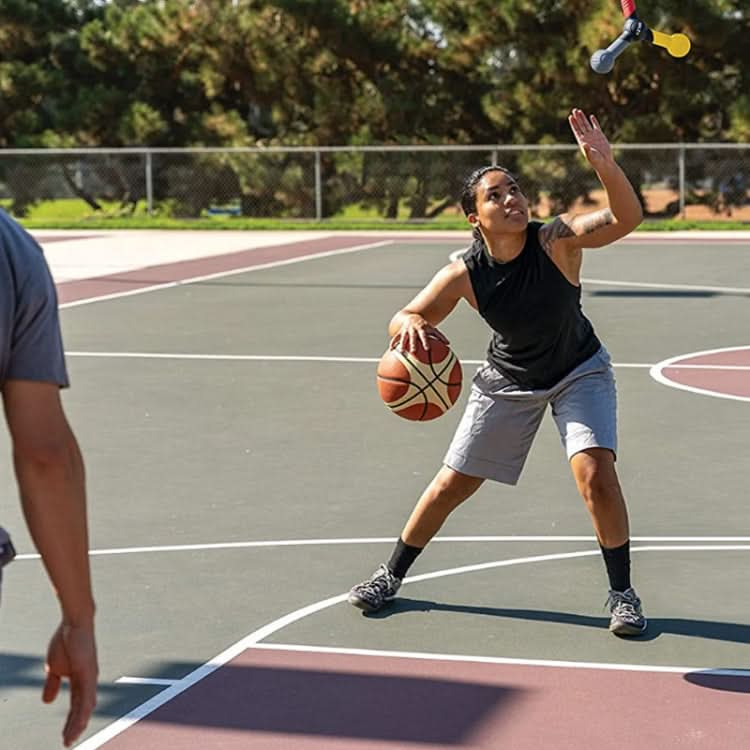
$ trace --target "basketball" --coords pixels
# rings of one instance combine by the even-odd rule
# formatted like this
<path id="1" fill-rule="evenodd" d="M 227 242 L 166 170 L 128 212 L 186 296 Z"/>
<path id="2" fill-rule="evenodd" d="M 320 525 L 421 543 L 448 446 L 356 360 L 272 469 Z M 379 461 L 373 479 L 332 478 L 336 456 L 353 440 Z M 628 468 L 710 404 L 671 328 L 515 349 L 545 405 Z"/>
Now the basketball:
<path id="1" fill-rule="evenodd" d="M 434 419 L 445 413 L 458 400 L 462 385 L 462 371 L 460 362 L 449 346 L 432 337 L 429 350 L 425 350 L 420 341 L 416 352 L 391 348 L 383 354 L 377 369 L 377 384 L 380 397 L 388 408 L 399 416 L 409 420 L 426 421 Z"/>

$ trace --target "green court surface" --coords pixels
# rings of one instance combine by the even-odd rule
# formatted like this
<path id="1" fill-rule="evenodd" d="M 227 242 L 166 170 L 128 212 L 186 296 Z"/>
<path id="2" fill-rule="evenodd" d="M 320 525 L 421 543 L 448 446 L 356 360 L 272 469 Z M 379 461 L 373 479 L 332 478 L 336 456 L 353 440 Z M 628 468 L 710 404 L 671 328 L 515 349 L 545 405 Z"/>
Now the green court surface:
<path id="1" fill-rule="evenodd" d="M 146 273 L 142 292 L 62 308 L 62 321 L 72 385 L 63 400 L 87 461 L 93 574 L 97 600 L 101 679 L 99 706 L 86 734 L 88 748 L 106 744 L 99 733 L 166 688 L 149 680 L 178 680 L 254 633 L 257 643 L 505 659 L 525 662 L 564 662 L 750 671 L 750 614 L 747 575 L 750 565 L 747 447 L 750 443 L 750 398 L 668 387 L 652 377 L 651 368 L 669 358 L 714 350 L 749 350 L 750 245 L 633 239 L 585 255 L 583 306 L 614 361 L 619 400 L 619 472 L 631 515 L 634 581 L 650 621 L 645 638 L 619 641 L 607 632 L 605 574 L 589 519 L 577 492 L 550 416 L 545 418 L 517 488 L 488 483 L 456 512 L 410 571 L 413 580 L 389 609 L 369 618 L 340 601 L 324 604 L 367 576 L 387 556 L 417 497 L 438 468 L 466 400 L 471 375 L 482 358 L 490 335 L 478 316 L 463 302 L 442 326 L 463 364 L 464 389 L 457 405 L 437 421 L 415 424 L 395 417 L 380 402 L 375 385 L 375 363 L 387 345 L 386 323 L 466 241 L 401 238 L 358 251 L 332 253 L 149 290 Z M 7 569 L 0 615 L 0 724 L 17 748 L 41 750 L 57 746 L 68 694 L 51 707 L 41 706 L 42 656 L 57 617 L 56 604 L 20 516 L 7 439 L 3 434 L 3 525 L 12 532 L 20 557 Z M 750 367 L 740 363 L 731 371 L 750 380 Z M 706 382 L 724 365 L 704 367 Z M 628 741 L 638 743 L 638 726 Z"/>

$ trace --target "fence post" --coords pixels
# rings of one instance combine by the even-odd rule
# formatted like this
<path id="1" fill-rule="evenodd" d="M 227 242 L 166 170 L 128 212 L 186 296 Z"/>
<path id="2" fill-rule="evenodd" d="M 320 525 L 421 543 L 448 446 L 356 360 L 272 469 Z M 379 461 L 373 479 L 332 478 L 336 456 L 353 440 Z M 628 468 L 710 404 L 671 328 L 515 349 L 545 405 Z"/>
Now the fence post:
<path id="1" fill-rule="evenodd" d="M 493 166 L 497 166 L 498 164 L 498 151 L 494 149 L 491 153 L 491 165 Z"/>
<path id="2" fill-rule="evenodd" d="M 686 208 L 685 173 L 685 148 L 681 144 L 678 153 L 679 197 L 679 213 L 682 220 L 686 219 Z"/>
<path id="3" fill-rule="evenodd" d="M 145 155 L 145 169 L 146 189 L 147 211 L 148 215 L 151 216 L 153 212 L 153 176 L 152 155 L 150 151 L 147 151 Z"/>
<path id="4" fill-rule="evenodd" d="M 316 150 L 315 154 L 315 217 L 319 222 L 322 218 L 322 191 L 321 168 L 321 160 L 320 151 Z"/>

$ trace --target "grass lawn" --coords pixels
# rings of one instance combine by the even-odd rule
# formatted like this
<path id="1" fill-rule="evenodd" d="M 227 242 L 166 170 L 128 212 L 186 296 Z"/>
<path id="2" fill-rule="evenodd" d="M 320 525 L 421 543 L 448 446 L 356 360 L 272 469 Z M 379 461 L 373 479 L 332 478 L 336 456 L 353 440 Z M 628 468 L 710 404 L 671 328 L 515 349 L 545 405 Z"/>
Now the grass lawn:
<path id="1" fill-rule="evenodd" d="M 293 230 L 297 229 L 342 230 L 468 230 L 468 225 L 464 218 L 456 214 L 445 213 L 432 220 L 408 220 L 405 211 L 400 219 L 383 219 L 373 211 L 367 211 L 357 207 L 350 207 L 341 215 L 317 221 L 309 219 L 257 218 L 220 214 L 196 218 L 177 218 L 156 212 L 149 217 L 144 203 L 140 202 L 133 213 L 125 212 L 118 203 L 103 204 L 103 211 L 95 211 L 83 201 L 74 198 L 41 202 L 30 209 L 27 216 L 20 218 L 21 223 L 28 229 L 166 229 Z M 727 219 L 710 220 L 652 220 L 646 219 L 636 231 L 721 230 L 750 230 L 750 222 Z M 0 201 L 0 205 L 7 209 L 10 201 Z"/>

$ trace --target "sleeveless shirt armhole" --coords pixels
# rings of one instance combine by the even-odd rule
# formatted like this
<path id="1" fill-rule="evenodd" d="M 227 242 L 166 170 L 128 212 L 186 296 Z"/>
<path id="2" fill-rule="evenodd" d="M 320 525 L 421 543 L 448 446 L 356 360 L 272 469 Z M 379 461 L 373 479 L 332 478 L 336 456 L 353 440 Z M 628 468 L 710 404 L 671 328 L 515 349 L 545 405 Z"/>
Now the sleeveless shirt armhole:
<path id="1" fill-rule="evenodd" d="M 481 264 L 481 261 L 484 256 L 481 240 L 474 239 L 470 247 L 463 253 L 462 257 L 466 265 L 471 286 L 478 304 L 478 312 L 482 315 L 483 309 L 480 301 L 483 297 L 481 290 L 477 286 L 477 273 Z"/>

